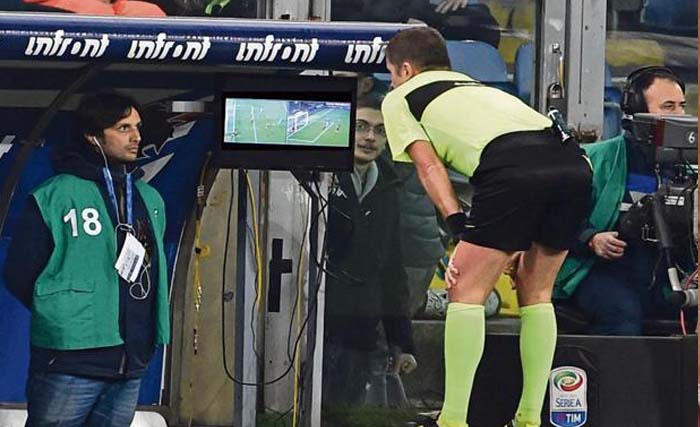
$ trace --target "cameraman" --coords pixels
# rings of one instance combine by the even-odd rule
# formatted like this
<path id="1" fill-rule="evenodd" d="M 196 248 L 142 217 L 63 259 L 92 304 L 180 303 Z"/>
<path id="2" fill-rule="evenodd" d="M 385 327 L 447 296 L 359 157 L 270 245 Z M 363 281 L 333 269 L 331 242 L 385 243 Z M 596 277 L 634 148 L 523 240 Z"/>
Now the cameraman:
<path id="1" fill-rule="evenodd" d="M 625 241 L 618 233 L 619 219 L 633 203 L 657 190 L 657 179 L 655 175 L 654 146 L 634 141 L 629 125 L 635 113 L 649 113 L 662 115 L 685 114 L 685 84 L 672 70 L 665 67 L 651 66 L 638 69 L 628 76 L 623 93 L 623 134 L 607 141 L 583 145 L 594 166 L 594 207 L 588 220 L 581 229 L 576 247 L 572 248 L 557 278 L 554 298 L 567 300 L 582 311 L 589 324 L 586 333 L 604 335 L 642 335 L 642 317 L 652 312 L 661 312 L 674 310 L 663 299 L 657 285 L 652 287 L 659 254 L 656 244 L 639 241 Z M 657 279 L 662 280 L 666 275 L 660 274 Z"/>

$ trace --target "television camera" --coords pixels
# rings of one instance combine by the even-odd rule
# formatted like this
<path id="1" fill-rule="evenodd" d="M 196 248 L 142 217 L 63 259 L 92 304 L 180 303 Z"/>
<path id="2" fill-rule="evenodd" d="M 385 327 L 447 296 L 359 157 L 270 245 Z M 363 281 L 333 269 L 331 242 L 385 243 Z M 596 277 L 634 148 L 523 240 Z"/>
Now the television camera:
<path id="1" fill-rule="evenodd" d="M 697 205 L 698 137 L 697 117 L 641 113 L 635 114 L 632 122 L 631 133 L 637 143 L 647 144 L 653 152 L 657 182 L 656 192 L 645 196 L 631 206 L 630 210 L 620 218 L 620 238 L 626 241 L 639 240 L 658 244 L 661 258 L 665 265 L 672 291 L 668 298 L 671 303 L 683 307 L 698 306 L 697 253 L 698 207 Z M 691 274 L 683 271 L 678 260 L 682 257 L 689 250 L 695 272 Z"/>

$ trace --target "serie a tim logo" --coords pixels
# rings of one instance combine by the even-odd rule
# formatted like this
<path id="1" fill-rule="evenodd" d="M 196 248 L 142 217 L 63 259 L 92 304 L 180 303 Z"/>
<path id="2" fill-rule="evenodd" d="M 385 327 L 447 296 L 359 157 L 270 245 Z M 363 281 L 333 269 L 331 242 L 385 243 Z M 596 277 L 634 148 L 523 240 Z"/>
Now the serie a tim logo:
<path id="1" fill-rule="evenodd" d="M 569 366 L 563 366 L 552 370 L 550 377 L 550 422 L 553 426 L 560 427 L 580 427 L 586 424 L 588 411 L 587 402 L 587 376 L 585 371 L 577 367 Z"/>

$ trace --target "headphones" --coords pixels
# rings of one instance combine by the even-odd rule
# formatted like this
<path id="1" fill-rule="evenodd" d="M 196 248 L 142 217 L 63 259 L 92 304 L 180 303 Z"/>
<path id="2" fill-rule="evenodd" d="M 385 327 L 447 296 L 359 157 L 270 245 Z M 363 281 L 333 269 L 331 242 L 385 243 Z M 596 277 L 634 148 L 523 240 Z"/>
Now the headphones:
<path id="1" fill-rule="evenodd" d="M 101 145 L 99 141 L 96 137 L 95 138 L 93 135 L 92 140 L 97 146 L 101 146 Z"/>
<path id="2" fill-rule="evenodd" d="M 677 83 L 685 94 L 685 85 L 678 75 L 669 68 L 662 66 L 645 66 L 634 71 L 628 76 L 624 87 L 621 107 L 623 114 L 630 117 L 637 113 L 644 113 L 648 112 L 647 104 L 644 95 L 644 84 L 649 85 L 655 78 L 659 78 L 671 80 Z M 652 81 L 648 81 L 651 77 Z"/>

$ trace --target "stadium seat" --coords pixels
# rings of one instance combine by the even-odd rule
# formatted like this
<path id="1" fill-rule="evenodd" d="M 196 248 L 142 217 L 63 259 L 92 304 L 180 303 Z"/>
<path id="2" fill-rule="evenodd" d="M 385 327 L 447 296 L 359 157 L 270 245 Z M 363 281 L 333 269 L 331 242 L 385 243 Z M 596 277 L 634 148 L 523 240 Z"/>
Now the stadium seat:
<path id="1" fill-rule="evenodd" d="M 448 53 L 454 70 L 465 73 L 474 78 L 490 86 L 498 87 L 500 89 L 513 94 L 516 93 L 514 85 L 508 79 L 506 64 L 497 49 L 487 43 L 471 40 L 461 41 L 447 40 Z"/>
<path id="2" fill-rule="evenodd" d="M 669 32 L 675 34 L 681 34 L 694 37 L 697 37 L 697 33 L 698 25 L 696 20 L 697 12 L 697 4 L 696 0 L 645 0 L 643 8 L 641 12 L 641 23 L 649 29 L 661 32 Z"/>
<path id="3" fill-rule="evenodd" d="M 505 62 L 496 49 L 492 46 L 486 43 L 479 41 L 457 41 L 449 40 L 447 43 L 448 52 L 451 62 L 453 70 L 465 73 L 474 78 L 490 86 L 493 86 L 512 94 L 517 94 L 514 84 L 508 80 L 507 70 Z M 375 73 L 374 76 L 378 80 L 389 83 L 391 76 L 387 73 Z"/>
<path id="4" fill-rule="evenodd" d="M 519 46 L 516 52 L 514 68 L 514 83 L 516 87 L 518 97 L 528 104 L 531 103 L 532 80 L 534 64 L 534 44 L 531 42 L 527 42 Z"/>
<path id="5" fill-rule="evenodd" d="M 618 103 L 610 102 L 604 102 L 604 116 L 603 129 L 601 139 L 602 140 L 613 138 L 621 133 L 621 129 L 620 125 L 622 117 L 622 111 L 620 106 Z"/>
<path id="6" fill-rule="evenodd" d="M 390 74 L 388 73 L 374 73 L 373 75 L 375 79 L 385 83 L 390 84 L 391 80 L 390 79 Z"/>
<path id="7" fill-rule="evenodd" d="M 612 79 L 612 75 L 610 66 L 606 62 L 605 66 L 604 83 L 604 102 L 611 102 L 621 104 L 622 98 L 622 91 L 618 88 L 614 86 Z"/>
<path id="8" fill-rule="evenodd" d="M 514 81 L 517 91 L 517 96 L 527 103 L 531 103 L 532 78 L 534 71 L 534 44 L 530 42 L 521 45 L 516 52 L 516 56 L 514 72 Z M 608 103 L 620 105 L 622 97 L 622 93 L 620 89 L 614 86 L 610 66 L 605 63 L 604 78 L 604 101 Z M 612 112 L 609 114 L 616 114 Z"/>

